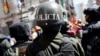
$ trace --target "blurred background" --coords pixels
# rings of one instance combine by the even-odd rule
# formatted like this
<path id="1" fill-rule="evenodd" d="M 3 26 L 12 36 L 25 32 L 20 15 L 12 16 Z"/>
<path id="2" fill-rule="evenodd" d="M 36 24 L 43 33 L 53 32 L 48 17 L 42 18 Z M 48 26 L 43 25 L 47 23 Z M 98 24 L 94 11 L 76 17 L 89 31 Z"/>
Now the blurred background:
<path id="1" fill-rule="evenodd" d="M 69 21 L 71 21 L 71 20 L 73 17 L 74 15 L 74 19 L 78 19 L 82 20 L 83 23 L 85 23 L 83 12 L 84 9 L 88 7 L 97 6 L 99 6 L 100 4 L 100 0 L 0 0 L 0 32 L 2 32 L 4 34 L 8 35 L 9 33 L 8 28 L 11 24 L 19 22 L 23 22 L 27 23 L 31 28 L 32 24 L 31 26 L 31 20 L 32 22 L 35 18 L 35 13 L 37 9 L 37 6 L 41 4 L 42 3 L 46 2 L 47 1 L 53 1 L 61 5 L 64 9 L 64 11 L 65 9 L 68 13 L 67 17 L 69 18 L 65 18 Z"/>

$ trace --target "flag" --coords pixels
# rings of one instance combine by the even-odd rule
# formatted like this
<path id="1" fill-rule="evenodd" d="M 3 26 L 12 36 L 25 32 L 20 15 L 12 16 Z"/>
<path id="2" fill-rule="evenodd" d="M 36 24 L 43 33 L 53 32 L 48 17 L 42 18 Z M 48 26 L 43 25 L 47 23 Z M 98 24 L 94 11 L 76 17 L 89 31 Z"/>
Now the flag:
<path id="1" fill-rule="evenodd" d="M 65 0 L 60 0 L 61 2 L 62 7 L 64 7 L 64 4 Z"/>
<path id="2" fill-rule="evenodd" d="M 71 24 L 72 28 L 76 25 L 75 24 L 76 21 L 74 16 L 72 16 L 71 20 Z"/>
<path id="3" fill-rule="evenodd" d="M 7 0 L 4 0 L 4 11 L 5 13 L 9 13 L 9 6 Z"/>
<path id="4" fill-rule="evenodd" d="M 20 11 L 22 8 L 22 4 L 20 0 L 18 0 L 18 7 Z"/>
<path id="5" fill-rule="evenodd" d="M 19 10 L 22 10 L 23 6 L 24 8 L 25 6 L 24 0 L 18 0 L 18 6 Z"/>

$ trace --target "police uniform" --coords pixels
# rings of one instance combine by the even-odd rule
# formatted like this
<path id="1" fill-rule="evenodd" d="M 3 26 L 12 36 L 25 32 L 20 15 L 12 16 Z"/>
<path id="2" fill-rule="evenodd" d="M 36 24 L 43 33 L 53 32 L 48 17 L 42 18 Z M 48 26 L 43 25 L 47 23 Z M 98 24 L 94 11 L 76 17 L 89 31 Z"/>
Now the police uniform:
<path id="1" fill-rule="evenodd" d="M 42 28 L 43 32 L 44 33 L 39 34 L 41 35 L 37 37 L 32 44 L 29 45 L 26 53 L 26 56 L 74 56 L 74 49 L 71 42 L 70 42 L 69 38 L 66 39 L 60 32 L 60 30 L 62 26 L 63 18 L 64 20 L 63 14 L 63 10 L 62 10 L 63 8 L 61 6 L 54 2 L 50 1 L 46 2 L 43 3 L 39 5 L 41 6 L 38 6 L 36 13 L 36 17 L 35 22 L 36 20 L 35 24 L 36 24 Z"/>

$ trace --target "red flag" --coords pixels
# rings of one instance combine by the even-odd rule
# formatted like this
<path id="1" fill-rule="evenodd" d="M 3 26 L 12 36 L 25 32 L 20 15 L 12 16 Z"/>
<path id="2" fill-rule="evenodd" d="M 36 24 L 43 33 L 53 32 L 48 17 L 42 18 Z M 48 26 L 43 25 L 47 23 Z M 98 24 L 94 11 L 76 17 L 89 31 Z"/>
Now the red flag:
<path id="1" fill-rule="evenodd" d="M 4 11 L 5 13 L 9 13 L 9 6 L 7 0 L 4 0 Z"/>
<path id="2" fill-rule="evenodd" d="M 72 29 L 75 25 L 75 23 L 76 21 L 74 16 L 72 16 L 71 21 Z"/>

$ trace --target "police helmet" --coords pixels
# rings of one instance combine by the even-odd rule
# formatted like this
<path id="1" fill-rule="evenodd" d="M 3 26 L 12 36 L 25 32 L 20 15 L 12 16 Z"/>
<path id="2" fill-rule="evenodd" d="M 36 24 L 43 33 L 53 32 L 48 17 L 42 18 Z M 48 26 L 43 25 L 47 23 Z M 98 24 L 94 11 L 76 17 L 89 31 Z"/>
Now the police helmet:
<path id="1" fill-rule="evenodd" d="M 98 20 L 100 16 L 99 17 L 100 14 L 98 10 L 96 10 L 98 9 L 94 7 L 90 7 L 84 10 L 84 14 L 89 15 L 90 21 L 97 21 Z"/>
<path id="2" fill-rule="evenodd" d="M 46 28 L 47 28 L 51 29 L 57 27 L 55 28 L 59 28 L 58 25 L 59 27 L 64 20 L 63 17 L 63 10 L 62 6 L 57 4 L 57 3 L 50 1 L 47 2 L 45 2 L 39 5 L 37 9 L 36 13 L 35 17 L 36 15 L 36 21 L 37 25 L 41 26 L 43 29 Z"/>

